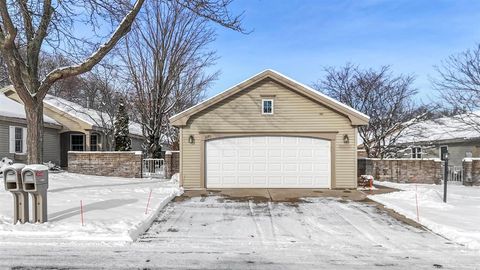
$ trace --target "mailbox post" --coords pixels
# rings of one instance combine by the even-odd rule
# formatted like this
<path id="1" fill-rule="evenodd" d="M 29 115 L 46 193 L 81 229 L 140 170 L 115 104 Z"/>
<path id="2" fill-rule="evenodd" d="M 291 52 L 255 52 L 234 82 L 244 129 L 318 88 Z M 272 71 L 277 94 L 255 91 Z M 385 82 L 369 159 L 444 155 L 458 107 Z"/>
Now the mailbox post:
<path id="1" fill-rule="evenodd" d="M 22 175 L 22 170 L 25 166 L 25 164 L 16 163 L 9 166 L 4 170 L 4 186 L 6 190 L 11 192 L 13 196 L 14 200 L 14 216 L 13 223 L 16 224 L 19 220 L 22 224 L 29 221 L 29 203 L 28 194 L 23 190 Z"/>
<path id="2" fill-rule="evenodd" d="M 31 194 L 32 198 L 33 218 L 34 223 L 38 222 L 42 223 L 47 222 L 48 218 L 47 203 L 48 177 L 48 167 L 41 165 L 26 165 L 22 170 L 23 185 L 23 189 L 27 192 Z"/>

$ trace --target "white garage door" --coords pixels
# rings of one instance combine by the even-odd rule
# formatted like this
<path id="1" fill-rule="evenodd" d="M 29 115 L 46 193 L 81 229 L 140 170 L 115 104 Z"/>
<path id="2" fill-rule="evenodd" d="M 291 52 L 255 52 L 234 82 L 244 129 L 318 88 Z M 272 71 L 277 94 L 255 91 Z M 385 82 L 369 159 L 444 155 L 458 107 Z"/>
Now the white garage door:
<path id="1" fill-rule="evenodd" d="M 208 188 L 330 188 L 331 178 L 330 141 L 311 138 L 279 136 L 254 136 L 250 137 L 225 138 L 206 142 L 206 184 Z"/>

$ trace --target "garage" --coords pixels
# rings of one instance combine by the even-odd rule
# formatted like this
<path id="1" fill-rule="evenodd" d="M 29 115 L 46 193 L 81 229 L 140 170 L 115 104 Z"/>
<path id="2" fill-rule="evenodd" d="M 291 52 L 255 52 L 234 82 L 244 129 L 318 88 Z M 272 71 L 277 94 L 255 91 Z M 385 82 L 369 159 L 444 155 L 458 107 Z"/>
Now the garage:
<path id="1" fill-rule="evenodd" d="M 289 136 L 246 136 L 240 137 L 218 139 L 207 141 L 205 146 L 206 160 L 206 188 L 330 188 L 331 172 L 331 162 L 330 141 L 316 138 Z"/>
<path id="2" fill-rule="evenodd" d="M 264 188 L 315 189 L 349 189 L 357 187 L 357 162 L 358 128 L 368 124 L 368 116 L 324 94 L 273 70 L 266 70 L 234 86 L 171 117 L 170 123 L 179 129 L 179 147 L 180 153 L 179 172 L 179 183 L 186 189 L 230 189 L 235 188 L 248 189 Z"/>

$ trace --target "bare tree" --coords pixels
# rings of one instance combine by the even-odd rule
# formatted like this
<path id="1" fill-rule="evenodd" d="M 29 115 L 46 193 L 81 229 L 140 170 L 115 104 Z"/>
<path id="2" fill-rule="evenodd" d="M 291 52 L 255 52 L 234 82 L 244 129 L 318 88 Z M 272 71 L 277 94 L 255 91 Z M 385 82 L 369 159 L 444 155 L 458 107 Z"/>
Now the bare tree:
<path id="1" fill-rule="evenodd" d="M 443 103 L 444 111 L 449 112 L 450 117 L 462 124 L 457 126 L 462 129 L 470 128 L 480 133 L 480 43 L 473 48 L 452 56 L 443 61 L 441 65 L 436 67 L 438 78 L 433 81 L 433 85 L 439 92 Z"/>
<path id="2" fill-rule="evenodd" d="M 59 97 L 66 99 L 73 102 L 80 102 L 83 91 L 80 91 L 85 85 L 81 75 L 75 76 L 66 78 L 58 81 L 50 87 L 48 93 L 53 95 Z M 67 57 L 61 53 L 52 54 L 41 52 L 40 55 L 40 63 L 39 72 L 41 77 L 45 76 L 52 70 L 65 66 L 73 65 L 75 63 Z"/>
<path id="3" fill-rule="evenodd" d="M 128 73 L 128 79 L 134 92 L 133 97 L 136 120 L 141 123 L 144 136 L 146 140 L 144 146 L 148 157 L 159 157 L 161 149 L 161 144 L 167 135 L 175 135 L 169 126 L 168 118 L 175 110 L 180 108 L 181 104 L 186 104 L 199 96 L 216 76 L 216 74 L 206 74 L 206 68 L 212 65 L 215 59 L 214 53 L 205 48 L 214 38 L 214 33 L 208 24 L 209 20 L 198 16 L 195 12 L 184 8 L 182 4 L 177 2 L 160 2 L 152 1 L 145 5 L 134 28 L 125 43 L 125 51 L 122 58 L 127 67 Z"/>
<path id="4" fill-rule="evenodd" d="M 110 151 L 114 150 L 114 124 L 117 114 L 118 103 L 121 99 L 125 99 L 126 95 L 125 86 L 123 82 L 119 79 L 118 70 L 111 65 L 103 63 L 95 67 L 92 71 L 75 78 L 79 81 L 76 91 L 72 97 L 70 88 L 63 88 L 68 85 L 61 85 L 61 87 L 56 87 L 56 91 L 54 95 L 61 98 L 56 100 L 65 110 L 81 116 L 95 124 L 105 136 L 105 141 L 103 144 L 103 150 Z"/>
<path id="5" fill-rule="evenodd" d="M 425 107 L 415 105 L 412 99 L 417 92 L 412 85 L 414 78 L 411 76 L 400 75 L 395 77 L 391 72 L 389 66 L 383 66 L 378 70 L 369 69 L 363 70 L 358 67 L 351 64 L 345 66 L 337 69 L 332 67 L 325 68 L 326 77 L 313 86 L 314 88 L 370 116 L 369 126 L 359 127 L 359 134 L 361 138 L 368 157 L 374 157 L 383 158 L 393 156 L 397 149 L 396 142 L 398 138 L 402 135 L 402 131 L 409 126 L 419 121 L 425 117 Z"/>
<path id="6" fill-rule="evenodd" d="M 46 0 L 23 0 L 17 1 L 0 0 L 0 50 L 8 70 L 9 78 L 20 98 L 25 105 L 27 124 L 27 150 L 29 163 L 41 163 L 43 147 L 43 99 L 51 87 L 58 81 L 88 72 L 106 56 L 119 41 L 123 37 L 128 33 L 135 18 L 143 5 L 144 0 L 136 0 L 132 5 L 131 1 L 123 0 L 85 0 L 81 1 L 71 0 L 56 1 Z M 231 17 L 227 9 L 231 0 L 165 0 L 156 2 L 177 2 L 185 9 L 190 11 L 201 17 L 207 18 L 227 27 L 241 31 L 238 17 Z M 42 49 L 48 50 L 57 53 L 62 52 L 69 55 L 74 64 L 56 68 L 41 77 L 39 71 L 40 53 Z M 87 35 L 79 33 L 78 28 L 91 28 Z M 111 29 L 104 30 L 110 25 Z"/>
<path id="7" fill-rule="evenodd" d="M 3 58 L 0 55 L 0 88 L 2 88 L 10 84 L 10 82 L 8 76 L 8 72 L 6 64 Z"/>
<path id="8" fill-rule="evenodd" d="M 125 1 L 112 2 L 99 0 L 73 1 L 53 1 L 49 0 L 39 1 L 14 1 L 0 0 L 0 50 L 8 68 L 9 78 L 25 107 L 27 124 L 27 147 L 29 163 L 41 163 L 43 154 L 43 99 L 53 84 L 60 80 L 84 73 L 90 70 L 105 57 L 121 38 L 127 34 L 144 1 L 138 0 L 131 6 Z M 43 47 L 65 49 L 68 44 L 72 44 L 87 40 L 73 36 L 75 26 L 77 26 L 81 19 L 88 19 L 94 26 L 106 14 L 113 10 L 112 6 L 115 6 L 115 15 L 124 14 L 123 18 L 107 40 L 101 43 L 95 43 L 92 48 L 96 48 L 91 55 L 74 64 L 53 69 L 40 79 L 39 71 L 40 53 Z M 81 13 L 73 13 L 80 9 Z"/>

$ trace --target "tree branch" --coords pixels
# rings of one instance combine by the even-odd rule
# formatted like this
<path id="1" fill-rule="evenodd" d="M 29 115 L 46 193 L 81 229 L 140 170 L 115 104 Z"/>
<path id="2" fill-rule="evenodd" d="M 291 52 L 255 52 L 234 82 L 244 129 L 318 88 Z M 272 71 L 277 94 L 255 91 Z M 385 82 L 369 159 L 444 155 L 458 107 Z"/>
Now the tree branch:
<path id="1" fill-rule="evenodd" d="M 145 0 L 137 0 L 132 9 L 124 18 L 108 41 L 102 45 L 101 45 L 99 49 L 81 63 L 77 65 L 59 68 L 52 71 L 41 81 L 37 94 L 39 97 L 43 98 L 52 84 L 61 79 L 77 75 L 91 70 L 96 64 L 100 62 L 107 53 L 117 44 L 120 39 L 128 33 L 134 20 L 141 8 Z"/>

